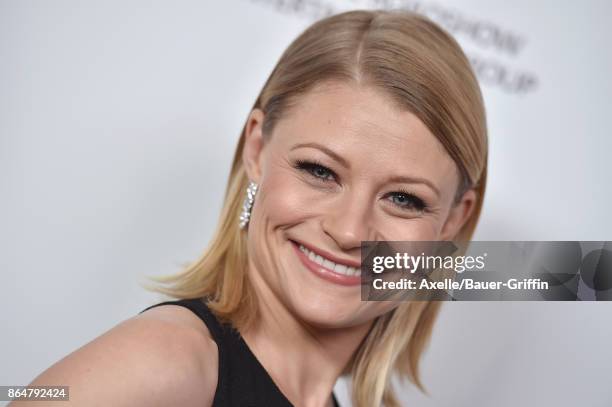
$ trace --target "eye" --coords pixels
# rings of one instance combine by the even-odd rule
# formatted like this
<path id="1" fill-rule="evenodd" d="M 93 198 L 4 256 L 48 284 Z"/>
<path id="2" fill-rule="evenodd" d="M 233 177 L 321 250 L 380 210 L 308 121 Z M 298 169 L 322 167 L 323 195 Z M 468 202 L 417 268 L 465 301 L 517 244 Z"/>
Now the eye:
<path id="1" fill-rule="evenodd" d="M 428 208 L 427 204 L 423 200 L 412 193 L 405 191 L 400 190 L 389 194 L 392 202 L 403 210 L 415 210 L 419 212 L 425 212 Z"/>
<path id="2" fill-rule="evenodd" d="M 336 177 L 335 173 L 330 169 L 319 163 L 314 161 L 297 160 L 294 167 L 302 171 L 306 172 L 312 176 L 323 181 L 335 181 Z"/>

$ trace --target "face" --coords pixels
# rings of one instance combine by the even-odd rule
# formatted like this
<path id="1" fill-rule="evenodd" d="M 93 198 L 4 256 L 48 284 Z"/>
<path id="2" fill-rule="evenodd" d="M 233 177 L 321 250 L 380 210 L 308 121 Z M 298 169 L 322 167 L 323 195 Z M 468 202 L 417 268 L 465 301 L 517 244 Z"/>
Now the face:
<path id="1" fill-rule="evenodd" d="M 280 303 L 296 317 L 314 326 L 338 328 L 363 324 L 392 309 L 398 303 L 361 301 L 359 280 L 347 266 L 360 264 L 360 241 L 389 240 L 451 240 L 467 219 L 475 203 L 475 194 L 470 189 L 457 205 L 453 201 L 459 181 L 457 166 L 437 139 L 414 114 L 397 108 L 387 96 L 375 88 L 339 82 L 329 82 L 319 85 L 302 97 L 276 124 L 272 134 L 264 138 L 262 131 L 263 112 L 256 108 L 247 121 L 243 158 L 248 177 L 259 185 L 248 228 L 249 270 L 259 295 Z"/>

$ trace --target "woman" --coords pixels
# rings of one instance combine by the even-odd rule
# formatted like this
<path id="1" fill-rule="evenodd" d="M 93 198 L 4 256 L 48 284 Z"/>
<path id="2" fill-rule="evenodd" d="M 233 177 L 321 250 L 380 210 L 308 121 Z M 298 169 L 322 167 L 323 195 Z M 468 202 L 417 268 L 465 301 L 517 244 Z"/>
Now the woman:
<path id="1" fill-rule="evenodd" d="M 351 377 L 353 406 L 398 406 L 389 382 L 393 373 L 408 376 L 419 388 L 418 364 L 439 308 L 439 302 L 368 302 L 360 300 L 360 241 L 385 240 L 469 240 L 477 223 L 485 189 L 487 168 L 487 139 L 484 107 L 479 87 L 464 53 L 450 36 L 426 18 L 400 11 L 353 11 L 331 16 L 312 25 L 288 47 L 264 86 L 247 119 L 234 158 L 218 229 L 203 256 L 178 275 L 162 278 L 157 290 L 178 299 L 154 305 L 89 343 L 45 371 L 32 384 L 68 384 L 74 405 L 185 406 L 335 406 L 333 387 L 339 377 L 347 373 Z"/>

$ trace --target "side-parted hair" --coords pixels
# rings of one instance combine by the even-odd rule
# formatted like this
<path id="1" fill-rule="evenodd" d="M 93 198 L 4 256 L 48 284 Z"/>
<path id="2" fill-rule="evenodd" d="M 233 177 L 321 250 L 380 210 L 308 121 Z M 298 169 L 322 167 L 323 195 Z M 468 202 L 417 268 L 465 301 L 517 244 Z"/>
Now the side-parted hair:
<path id="1" fill-rule="evenodd" d="M 415 114 L 440 141 L 459 169 L 460 181 L 455 198 L 455 205 L 468 189 L 475 189 L 477 201 L 470 217 L 455 237 L 454 241 L 465 242 L 470 240 L 479 219 L 486 185 L 488 146 L 484 104 L 478 83 L 468 60 L 457 42 L 446 32 L 427 18 L 407 11 L 393 10 L 356 10 L 330 16 L 314 23 L 288 46 L 267 80 L 253 106 L 264 111 L 263 140 L 269 139 L 278 120 L 316 84 L 326 81 L 343 81 L 377 87 L 389 96 L 398 106 Z M 177 298 L 208 298 L 208 305 L 221 320 L 229 321 L 239 329 L 246 329 L 259 318 L 257 303 L 247 273 L 247 232 L 239 228 L 239 218 L 248 181 L 242 158 L 245 135 L 245 123 L 234 156 L 220 219 L 211 241 L 201 257 L 176 275 L 150 278 L 158 284 L 147 288 Z M 390 381 L 394 373 L 410 380 L 424 392 L 419 376 L 419 360 L 429 340 L 441 301 L 415 301 L 403 303 L 393 310 L 376 318 L 371 329 L 342 373 L 351 376 L 353 404 L 357 407 L 399 406 Z"/>

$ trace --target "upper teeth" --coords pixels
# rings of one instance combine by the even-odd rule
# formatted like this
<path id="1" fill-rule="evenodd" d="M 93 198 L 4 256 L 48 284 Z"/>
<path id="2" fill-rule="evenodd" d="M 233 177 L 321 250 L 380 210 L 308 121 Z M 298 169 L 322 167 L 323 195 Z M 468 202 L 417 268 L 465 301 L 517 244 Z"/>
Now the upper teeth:
<path id="1" fill-rule="evenodd" d="M 328 259 L 316 254 L 302 245 L 300 243 L 299 249 L 307 255 L 310 260 L 324 267 L 337 273 L 346 275 L 351 276 L 360 276 L 362 271 L 358 268 L 341 264 L 335 263 Z"/>

